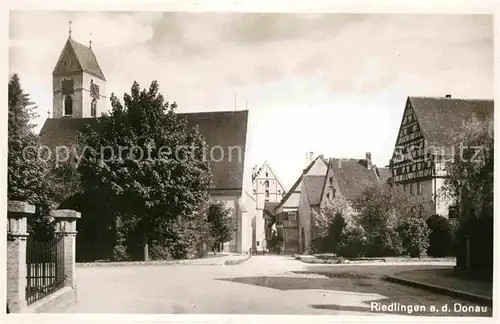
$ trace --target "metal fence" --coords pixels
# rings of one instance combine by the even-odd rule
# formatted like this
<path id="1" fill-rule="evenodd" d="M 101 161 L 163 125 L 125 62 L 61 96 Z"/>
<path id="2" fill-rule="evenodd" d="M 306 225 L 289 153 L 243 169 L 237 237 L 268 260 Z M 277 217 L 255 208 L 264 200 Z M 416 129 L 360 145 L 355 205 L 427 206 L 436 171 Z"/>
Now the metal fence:
<path id="1" fill-rule="evenodd" d="M 30 236 L 27 240 L 26 262 L 27 268 L 27 280 L 26 295 L 27 303 L 30 304 L 41 299 L 63 287 L 65 282 L 64 259 L 64 242 L 62 236 L 57 236 L 51 239 L 45 240 L 41 240 Z"/>

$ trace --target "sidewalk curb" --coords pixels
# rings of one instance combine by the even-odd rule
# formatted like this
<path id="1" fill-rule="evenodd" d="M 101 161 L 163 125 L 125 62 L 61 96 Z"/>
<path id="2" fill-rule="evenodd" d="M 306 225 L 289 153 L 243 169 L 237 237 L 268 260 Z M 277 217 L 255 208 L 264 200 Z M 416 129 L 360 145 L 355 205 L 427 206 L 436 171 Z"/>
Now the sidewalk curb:
<path id="1" fill-rule="evenodd" d="M 435 292 L 459 298 L 470 301 L 476 302 L 492 307 L 492 298 L 490 297 L 475 294 L 453 289 L 445 288 L 443 287 L 403 278 L 392 275 L 392 276 L 383 276 L 383 280 L 390 282 L 411 286 Z"/>
<path id="2" fill-rule="evenodd" d="M 178 260 L 149 261 L 133 261 L 111 262 L 94 262 L 76 263 L 76 267 L 80 267 L 84 268 L 91 267 L 104 267 L 137 266 L 148 266 L 171 265 L 187 265 L 204 266 L 225 265 L 229 265 L 238 264 L 247 260 L 248 256 L 241 259 L 233 260 L 220 260 L 225 258 L 220 256 L 220 258 L 206 259 L 207 260 L 200 259 Z"/>

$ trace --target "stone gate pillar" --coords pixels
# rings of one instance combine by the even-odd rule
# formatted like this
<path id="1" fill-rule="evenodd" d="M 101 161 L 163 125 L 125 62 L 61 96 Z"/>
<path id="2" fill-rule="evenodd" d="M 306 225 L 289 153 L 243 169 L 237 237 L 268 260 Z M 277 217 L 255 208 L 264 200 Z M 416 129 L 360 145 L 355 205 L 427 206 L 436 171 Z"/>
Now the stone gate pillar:
<path id="1" fill-rule="evenodd" d="M 14 313 L 21 312 L 23 308 L 27 307 L 26 295 L 27 279 L 26 251 L 27 247 L 27 217 L 35 213 L 35 206 L 26 203 L 21 201 L 8 201 L 8 206 L 7 251 L 7 307 L 9 312 Z"/>
<path id="2" fill-rule="evenodd" d="M 73 210 L 62 209 L 64 210 L 56 210 L 50 212 L 50 216 L 55 219 L 55 231 L 57 235 L 62 235 L 64 242 L 64 269 L 66 277 L 66 281 L 65 286 L 71 287 L 76 290 L 75 270 L 76 256 L 76 220 L 81 217 L 80 213 Z"/>

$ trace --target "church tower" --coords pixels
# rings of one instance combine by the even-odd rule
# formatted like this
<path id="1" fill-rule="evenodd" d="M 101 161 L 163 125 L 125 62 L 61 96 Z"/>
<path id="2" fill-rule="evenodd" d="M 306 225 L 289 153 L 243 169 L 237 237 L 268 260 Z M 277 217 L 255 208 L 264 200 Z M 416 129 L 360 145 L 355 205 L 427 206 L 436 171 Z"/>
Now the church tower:
<path id="1" fill-rule="evenodd" d="M 106 79 L 97 61 L 97 59 L 91 47 L 91 40 L 88 47 L 75 41 L 71 37 L 71 21 L 70 23 L 69 36 L 53 71 L 53 118 L 90 118 L 99 117 L 106 109 L 107 104 L 106 95 Z"/>

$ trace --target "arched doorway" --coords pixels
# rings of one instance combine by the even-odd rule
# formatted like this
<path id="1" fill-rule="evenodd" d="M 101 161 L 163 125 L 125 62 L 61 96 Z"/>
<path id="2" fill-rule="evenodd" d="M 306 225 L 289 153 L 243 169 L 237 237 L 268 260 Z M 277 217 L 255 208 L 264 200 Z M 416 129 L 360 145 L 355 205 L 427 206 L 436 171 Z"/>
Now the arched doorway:
<path id="1" fill-rule="evenodd" d="M 305 234 L 303 226 L 301 229 L 301 244 L 300 249 L 301 251 L 299 252 L 304 253 L 305 253 Z"/>

